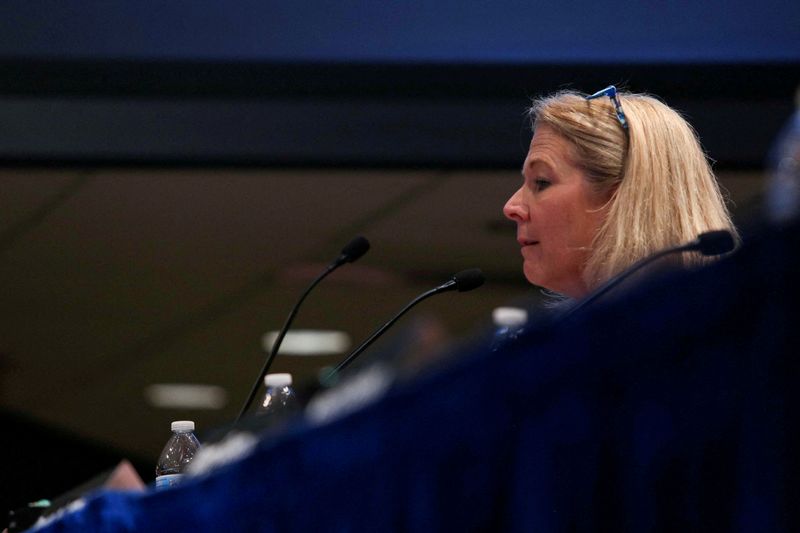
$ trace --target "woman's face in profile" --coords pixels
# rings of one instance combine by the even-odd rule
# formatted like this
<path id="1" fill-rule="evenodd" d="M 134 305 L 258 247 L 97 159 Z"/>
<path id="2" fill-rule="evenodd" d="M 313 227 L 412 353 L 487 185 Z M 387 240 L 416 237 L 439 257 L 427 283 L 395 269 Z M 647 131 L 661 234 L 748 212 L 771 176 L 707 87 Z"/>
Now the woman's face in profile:
<path id="1" fill-rule="evenodd" d="M 547 124 L 537 126 L 522 171 L 524 182 L 503 207 L 505 216 L 517 223 L 517 240 L 521 247 L 524 274 L 531 283 L 574 298 L 582 297 L 589 291 L 582 279 L 582 273 L 589 255 L 593 240 L 605 216 L 609 194 L 601 197 L 592 190 L 583 171 L 573 163 L 572 145 Z"/>

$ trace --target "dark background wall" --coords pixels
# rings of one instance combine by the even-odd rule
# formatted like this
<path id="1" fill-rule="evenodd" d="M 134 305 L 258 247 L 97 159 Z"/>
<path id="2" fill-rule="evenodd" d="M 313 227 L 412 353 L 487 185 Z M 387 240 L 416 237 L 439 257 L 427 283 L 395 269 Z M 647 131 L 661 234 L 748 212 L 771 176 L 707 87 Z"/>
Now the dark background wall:
<path id="1" fill-rule="evenodd" d="M 791 106 L 792 94 L 800 75 L 800 5 L 791 1 L 743 2 L 522 2 L 508 0 L 476 5 L 457 2 L 233 2 L 4 2 L 0 11 L 0 159 L 10 162 L 57 161 L 377 165 L 514 166 L 519 156 L 520 112 L 531 96 L 566 87 L 592 92 L 611 83 L 660 95 L 691 117 L 705 144 L 722 165 L 756 167 Z"/>

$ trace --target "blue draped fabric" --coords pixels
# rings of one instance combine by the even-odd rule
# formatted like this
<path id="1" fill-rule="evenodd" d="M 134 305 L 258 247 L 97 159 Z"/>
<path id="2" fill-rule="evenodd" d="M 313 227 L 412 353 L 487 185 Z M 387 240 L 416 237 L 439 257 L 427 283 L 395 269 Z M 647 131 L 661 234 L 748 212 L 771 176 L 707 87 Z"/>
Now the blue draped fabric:
<path id="1" fill-rule="evenodd" d="M 800 324 L 795 318 L 799 292 L 800 227 L 795 226 L 761 233 L 737 253 L 706 269 L 661 278 L 602 305 L 590 307 L 561 322 L 539 324 L 498 354 L 477 348 L 443 369 L 400 387 L 366 408 L 321 427 L 295 427 L 281 437 L 262 441 L 251 456 L 173 490 L 141 494 L 100 493 L 89 499 L 86 507 L 46 527 L 47 532 L 98 531 L 354 532 L 435 531 L 547 531 L 562 532 L 617 531 L 800 531 L 800 515 L 792 497 L 798 481 L 798 354 Z"/>

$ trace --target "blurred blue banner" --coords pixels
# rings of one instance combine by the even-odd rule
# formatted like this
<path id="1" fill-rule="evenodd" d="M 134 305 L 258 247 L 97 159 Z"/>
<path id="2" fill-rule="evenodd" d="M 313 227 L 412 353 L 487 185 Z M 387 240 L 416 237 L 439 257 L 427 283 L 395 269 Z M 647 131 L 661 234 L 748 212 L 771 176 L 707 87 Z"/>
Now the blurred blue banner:
<path id="1" fill-rule="evenodd" d="M 650 62 L 747 62 L 800 60 L 800 1 L 766 0 L 755 4 L 747 0 L 658 2 L 569 0 L 544 2 L 509 0 L 476 3 L 452 0 L 388 2 L 363 0 L 334 2 L 312 1 L 285 2 L 200 0 L 190 1 L 109 1 L 13 0 L 0 3 L 0 58 L 127 59 L 250 61 L 412 62 L 565 63 L 582 62 L 627 63 Z"/>

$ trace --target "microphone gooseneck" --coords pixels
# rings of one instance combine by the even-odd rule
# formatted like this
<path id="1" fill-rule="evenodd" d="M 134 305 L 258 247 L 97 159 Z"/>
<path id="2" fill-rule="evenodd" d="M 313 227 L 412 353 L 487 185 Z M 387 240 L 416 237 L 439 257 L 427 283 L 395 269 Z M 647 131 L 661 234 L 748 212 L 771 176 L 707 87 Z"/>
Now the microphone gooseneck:
<path id="1" fill-rule="evenodd" d="M 356 261 L 368 251 L 370 247 L 369 241 L 361 235 L 350 241 L 342 250 L 339 256 L 325 268 L 323 272 L 315 278 L 302 295 L 291 311 L 274 342 L 269 355 L 258 377 L 254 383 L 247 399 L 237 417 L 236 422 L 240 420 L 252 403 L 262 382 L 279 350 L 281 344 L 302 303 L 314 287 L 325 277 L 343 264 Z"/>
<path id="2" fill-rule="evenodd" d="M 583 300 L 566 312 L 561 318 L 565 319 L 596 300 L 607 293 L 631 275 L 647 265 L 665 256 L 677 253 L 693 251 L 698 252 L 704 256 L 712 256 L 721 255 L 732 251 L 735 247 L 735 241 L 730 231 L 726 230 L 715 230 L 700 234 L 697 238 L 690 242 L 662 250 L 640 260 L 601 286 Z"/>
<path id="3" fill-rule="evenodd" d="M 455 290 L 459 292 L 467 292 L 480 286 L 486 281 L 481 269 L 474 268 L 462 271 L 452 276 L 450 280 L 439 286 L 420 294 L 391 319 L 376 330 L 341 362 L 327 374 L 323 381 L 332 382 L 334 377 L 351 363 L 368 347 L 384 333 L 390 327 L 415 305 L 433 295 Z"/>

